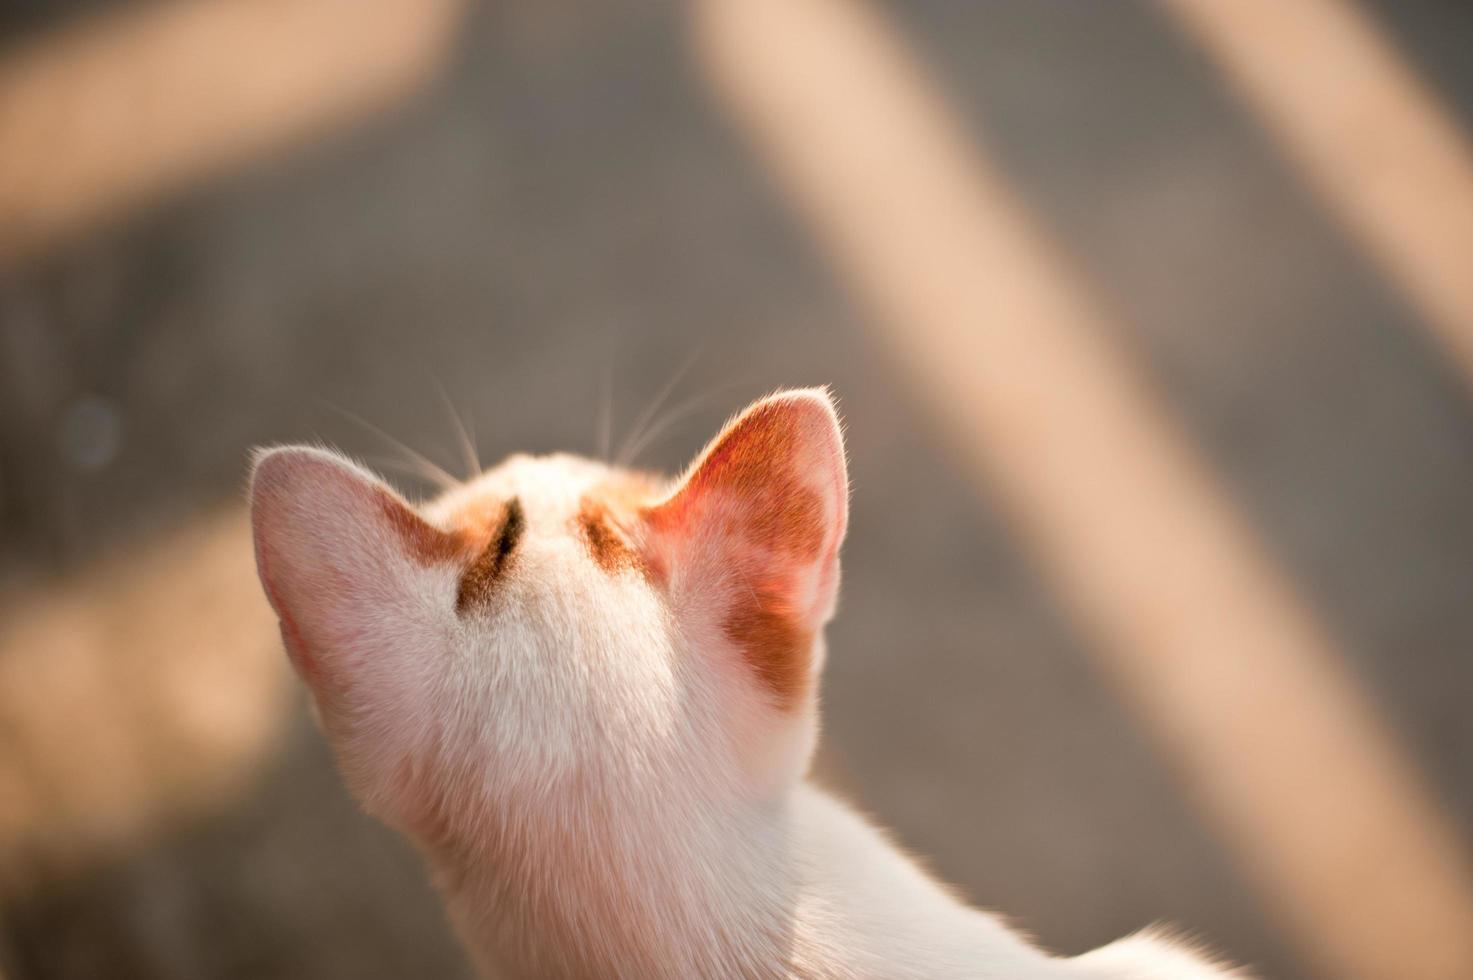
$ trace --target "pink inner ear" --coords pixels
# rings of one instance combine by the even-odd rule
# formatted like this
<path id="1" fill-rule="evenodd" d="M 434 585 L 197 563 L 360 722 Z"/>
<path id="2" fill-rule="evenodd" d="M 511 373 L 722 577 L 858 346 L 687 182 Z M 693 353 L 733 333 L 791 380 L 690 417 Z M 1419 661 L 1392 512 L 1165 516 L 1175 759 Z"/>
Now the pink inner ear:
<path id="1" fill-rule="evenodd" d="M 646 514 L 656 556 L 651 565 L 705 600 L 715 597 L 722 612 L 718 625 L 781 707 L 799 704 L 809 689 L 813 637 L 831 611 L 837 580 L 837 553 L 846 522 L 847 491 L 842 444 L 835 415 L 825 394 L 797 392 L 771 397 L 752 406 L 709 445 L 675 495 Z"/>

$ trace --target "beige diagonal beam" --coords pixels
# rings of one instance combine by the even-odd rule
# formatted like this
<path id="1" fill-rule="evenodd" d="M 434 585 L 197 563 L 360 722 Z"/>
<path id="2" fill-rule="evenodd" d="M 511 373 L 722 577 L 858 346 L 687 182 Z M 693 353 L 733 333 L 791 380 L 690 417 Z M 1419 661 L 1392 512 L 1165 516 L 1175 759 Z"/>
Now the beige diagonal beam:
<path id="1" fill-rule="evenodd" d="M 1161 4 L 1216 63 L 1239 95 L 1265 124 L 1306 181 L 1403 294 L 1473 387 L 1473 149 L 1435 96 L 1408 67 L 1378 29 L 1348 0 L 1160 0 Z"/>
<path id="2" fill-rule="evenodd" d="M 380 108 L 410 91 L 440 61 L 462 0 L 157 0 L 91 19 L 0 53 L 0 261 L 13 261 L 194 182 Z"/>
<path id="3" fill-rule="evenodd" d="M 1116 333 L 987 158 L 969 144 L 897 36 L 866 4 L 844 0 L 701 0 L 695 4 L 695 44 L 712 84 L 847 283 L 871 310 L 874 329 L 901 363 L 974 476 L 998 496 L 1040 566 L 1090 636 L 1101 665 L 1183 778 L 1202 811 L 1230 845 L 1278 920 L 1327 977 L 1367 980 L 1444 980 L 1473 976 L 1473 890 L 1467 853 L 1345 668 L 1322 627 L 1272 563 L 1128 356 L 1111 338 Z"/>
<path id="4" fill-rule="evenodd" d="M 292 677 L 280 650 L 274 617 L 256 581 L 248 518 L 239 505 L 149 539 L 56 582 L 13 590 L 0 605 L 0 895 L 104 862 L 191 820 L 238 804 L 281 748 L 294 707 Z"/>

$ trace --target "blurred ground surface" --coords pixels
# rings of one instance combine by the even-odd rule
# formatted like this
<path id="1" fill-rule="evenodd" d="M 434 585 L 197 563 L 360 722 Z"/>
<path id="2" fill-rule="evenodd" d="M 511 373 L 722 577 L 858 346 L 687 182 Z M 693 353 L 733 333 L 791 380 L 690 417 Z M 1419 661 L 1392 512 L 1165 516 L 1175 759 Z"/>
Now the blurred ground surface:
<path id="1" fill-rule="evenodd" d="M 776 385 L 833 383 L 847 415 L 855 492 L 841 615 L 830 631 L 827 742 L 862 803 L 978 902 L 1003 910 L 1053 948 L 1076 952 L 1159 918 L 1204 933 L 1229 954 L 1285 980 L 1303 975 L 1088 660 L 999 521 L 953 469 L 849 306 L 705 95 L 673 5 L 521 3 L 474 8 L 448 74 L 406 108 L 355 133 L 237 175 L 0 277 L 0 582 L 41 582 L 239 494 L 250 445 L 317 438 L 368 457 L 394 451 L 336 409 L 352 411 L 453 468 L 453 431 L 437 387 L 474 420 L 484 460 L 518 450 L 595 450 L 605 384 L 611 384 L 616 434 L 693 354 L 671 402 L 701 401 L 642 455 L 647 464 L 677 469 L 729 412 Z M 1277 555 L 1298 579 L 1462 828 L 1473 828 L 1473 658 L 1473 410 L 1458 377 L 1219 87 L 1203 61 L 1145 5 L 931 1 L 888 5 L 970 122 L 1131 331 L 1131 341 Z M 20 890 L 0 910 L 0 967 L 10 979 L 466 976 L 414 856 L 352 809 L 303 710 L 280 757 L 245 803 L 175 828 L 141 849 Z M 1466 126 L 1473 113 L 1473 7 L 1384 1 L 1372 8 Z M 0 18 L 17 41 L 97 2 L 54 8 L 22 4 Z"/>

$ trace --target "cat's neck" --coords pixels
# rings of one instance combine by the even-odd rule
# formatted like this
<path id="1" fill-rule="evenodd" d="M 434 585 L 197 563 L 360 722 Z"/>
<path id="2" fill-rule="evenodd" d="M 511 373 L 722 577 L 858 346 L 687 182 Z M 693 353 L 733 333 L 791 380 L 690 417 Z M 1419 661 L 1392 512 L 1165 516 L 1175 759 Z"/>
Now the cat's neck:
<path id="1" fill-rule="evenodd" d="M 964 906 L 931 880 L 876 830 L 834 799 L 805 783 L 778 805 L 709 819 L 689 814 L 684 821 L 595 829 L 591 824 L 570 837 L 532 833 L 515 846 L 506 842 L 430 857 L 458 929 L 484 972 L 491 976 L 646 977 L 736 976 L 757 978 L 924 977 L 1059 977 L 1058 964 L 1026 944 L 991 918 Z"/>

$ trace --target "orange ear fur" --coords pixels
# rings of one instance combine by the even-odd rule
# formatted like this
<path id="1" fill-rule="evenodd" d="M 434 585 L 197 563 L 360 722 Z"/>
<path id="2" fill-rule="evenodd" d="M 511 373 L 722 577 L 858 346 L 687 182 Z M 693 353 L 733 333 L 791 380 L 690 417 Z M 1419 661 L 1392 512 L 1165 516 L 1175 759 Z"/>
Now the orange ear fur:
<path id="1" fill-rule="evenodd" d="M 847 520 L 847 480 L 838 418 L 825 391 L 805 390 L 778 394 L 757 402 L 726 427 L 695 462 L 673 495 L 645 513 L 655 568 L 663 572 L 676 592 L 697 593 L 703 604 L 714 602 L 720 611 L 716 625 L 735 647 L 777 706 L 790 709 L 808 695 L 812 675 L 811 652 L 815 635 L 831 613 L 837 584 L 837 554 Z"/>

